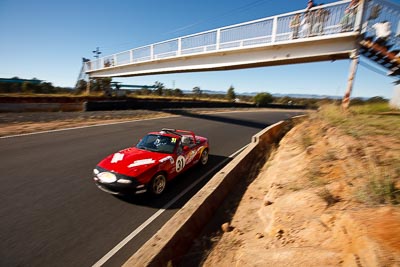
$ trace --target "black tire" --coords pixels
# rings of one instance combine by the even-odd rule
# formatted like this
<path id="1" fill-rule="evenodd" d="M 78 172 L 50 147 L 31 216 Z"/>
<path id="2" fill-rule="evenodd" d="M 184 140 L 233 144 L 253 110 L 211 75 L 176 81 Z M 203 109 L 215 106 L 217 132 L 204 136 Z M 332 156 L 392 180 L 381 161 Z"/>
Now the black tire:
<path id="1" fill-rule="evenodd" d="M 201 166 L 205 166 L 207 164 L 208 160 L 208 155 L 209 157 L 208 150 L 209 149 L 204 149 L 201 155 L 200 156 L 200 160 L 199 162 Z"/>
<path id="2" fill-rule="evenodd" d="M 150 193 L 157 196 L 162 194 L 165 190 L 167 182 L 166 176 L 162 173 L 157 173 L 152 179 L 148 186 L 148 189 Z"/>

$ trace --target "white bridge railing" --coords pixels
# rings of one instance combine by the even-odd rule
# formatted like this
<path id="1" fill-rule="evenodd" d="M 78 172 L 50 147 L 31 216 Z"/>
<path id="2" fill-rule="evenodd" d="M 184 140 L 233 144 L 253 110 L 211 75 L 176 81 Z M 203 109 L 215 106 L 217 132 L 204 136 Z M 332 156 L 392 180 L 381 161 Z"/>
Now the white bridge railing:
<path id="1" fill-rule="evenodd" d="M 225 27 L 177 38 L 137 48 L 100 58 L 87 62 L 85 67 L 87 72 L 120 66 L 129 65 L 150 61 L 183 56 L 214 52 L 219 51 L 240 49 L 252 47 L 273 45 L 278 43 L 296 41 L 300 39 L 311 38 L 347 32 L 354 32 L 360 30 L 362 13 L 360 8 L 356 9 L 349 9 L 350 0 L 346 0 L 315 7 L 310 10 L 302 10 Z M 367 1 L 369 14 L 374 6 L 378 2 L 385 6 L 385 0 Z M 399 12 L 389 19 L 398 21 L 399 17 Z"/>

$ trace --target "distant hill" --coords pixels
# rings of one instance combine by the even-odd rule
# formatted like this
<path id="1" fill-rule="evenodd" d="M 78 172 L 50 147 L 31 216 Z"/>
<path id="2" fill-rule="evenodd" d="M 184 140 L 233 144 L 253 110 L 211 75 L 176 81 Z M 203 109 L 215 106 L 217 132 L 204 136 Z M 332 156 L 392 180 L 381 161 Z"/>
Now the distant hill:
<path id="1" fill-rule="evenodd" d="M 330 99 L 340 99 L 343 97 L 339 96 L 322 95 L 310 94 L 285 94 L 275 93 L 277 94 L 272 94 L 272 96 L 277 97 L 281 97 L 300 98 L 321 99 L 329 98 Z M 212 95 L 220 94 L 225 95 L 227 91 L 218 91 L 206 90 L 202 90 L 202 93 Z M 245 92 L 243 93 L 236 93 L 237 96 L 254 96 L 261 92 Z M 183 90 L 184 95 L 185 94 L 192 94 L 192 90 Z"/>

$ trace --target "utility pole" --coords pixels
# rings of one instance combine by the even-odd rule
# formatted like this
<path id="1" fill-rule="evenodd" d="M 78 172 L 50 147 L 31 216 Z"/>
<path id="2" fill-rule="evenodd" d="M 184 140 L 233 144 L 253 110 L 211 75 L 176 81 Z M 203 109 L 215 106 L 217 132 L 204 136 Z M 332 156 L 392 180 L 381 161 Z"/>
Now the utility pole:
<path id="1" fill-rule="evenodd" d="M 92 53 L 94 53 L 94 57 L 97 59 L 100 57 L 98 56 L 102 53 L 99 51 L 99 47 L 96 47 L 96 50 L 93 50 Z"/>

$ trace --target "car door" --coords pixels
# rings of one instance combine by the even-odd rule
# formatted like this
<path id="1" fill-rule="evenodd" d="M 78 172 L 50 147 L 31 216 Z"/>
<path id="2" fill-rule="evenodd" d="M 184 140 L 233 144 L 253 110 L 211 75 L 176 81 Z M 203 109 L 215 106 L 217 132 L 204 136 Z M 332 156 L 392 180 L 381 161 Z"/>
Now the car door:
<path id="1" fill-rule="evenodd" d="M 189 168 L 192 166 L 195 159 L 196 153 L 196 145 L 193 143 L 187 144 L 183 144 L 181 140 L 180 142 L 177 150 L 176 167 L 176 172 L 179 173 Z"/>

